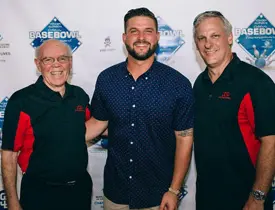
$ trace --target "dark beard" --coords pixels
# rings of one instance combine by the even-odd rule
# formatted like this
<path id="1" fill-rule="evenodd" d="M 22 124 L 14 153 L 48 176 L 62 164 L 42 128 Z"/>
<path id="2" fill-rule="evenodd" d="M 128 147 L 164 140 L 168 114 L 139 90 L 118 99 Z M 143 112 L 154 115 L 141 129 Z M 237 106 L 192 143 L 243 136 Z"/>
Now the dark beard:
<path id="1" fill-rule="evenodd" d="M 137 60 L 138 60 L 142 61 L 147 59 L 149 58 L 155 53 L 158 46 L 158 43 L 156 43 L 156 44 L 152 46 L 152 48 L 150 47 L 146 54 L 141 55 L 136 53 L 134 49 L 129 46 L 130 45 L 125 44 L 127 50 L 130 55 Z M 138 43 L 144 43 L 149 44 L 151 43 L 145 42 L 135 42 L 134 45 Z"/>

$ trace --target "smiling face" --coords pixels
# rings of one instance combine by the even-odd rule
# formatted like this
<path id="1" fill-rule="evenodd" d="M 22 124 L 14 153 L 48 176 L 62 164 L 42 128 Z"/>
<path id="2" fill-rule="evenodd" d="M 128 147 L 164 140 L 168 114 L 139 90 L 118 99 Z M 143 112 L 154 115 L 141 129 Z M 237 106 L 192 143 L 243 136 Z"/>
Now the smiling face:
<path id="1" fill-rule="evenodd" d="M 68 80 L 71 68 L 72 68 L 72 61 L 68 51 L 68 48 L 61 42 L 57 40 L 51 40 L 47 42 L 39 49 L 39 54 L 35 60 L 35 61 L 37 68 L 41 73 L 42 74 L 44 83 L 51 89 L 54 91 L 60 92 L 60 91 L 65 89 L 65 82 Z M 54 61 L 53 63 L 48 62 L 50 61 L 53 57 Z"/>
<path id="2" fill-rule="evenodd" d="M 213 68 L 217 68 L 221 66 L 226 66 L 230 60 L 232 55 L 231 47 L 233 40 L 232 33 L 227 34 L 223 23 L 221 19 L 217 17 L 210 17 L 202 20 L 196 28 L 195 39 L 196 46 L 201 56 L 208 67 Z"/>
<path id="3" fill-rule="evenodd" d="M 123 40 L 126 46 L 128 52 L 130 56 L 137 60 L 145 60 L 149 58 L 154 55 L 155 52 L 157 47 L 160 35 L 157 31 L 155 23 L 153 19 L 149 17 L 143 16 L 137 16 L 130 18 L 127 22 L 127 26 L 126 31 L 123 35 Z"/>

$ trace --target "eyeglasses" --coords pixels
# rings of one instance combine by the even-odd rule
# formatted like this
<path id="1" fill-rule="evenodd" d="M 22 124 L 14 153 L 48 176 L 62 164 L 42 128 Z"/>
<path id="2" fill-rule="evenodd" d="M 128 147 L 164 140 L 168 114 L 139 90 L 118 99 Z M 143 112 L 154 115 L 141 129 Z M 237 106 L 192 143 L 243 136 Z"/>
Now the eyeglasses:
<path id="1" fill-rule="evenodd" d="M 41 59 L 38 59 L 45 65 L 52 65 L 55 61 L 56 59 L 59 63 L 64 64 L 65 64 L 69 62 L 71 58 L 71 56 L 66 56 L 62 55 L 64 56 L 60 56 L 56 58 L 50 57 L 45 57 Z"/>

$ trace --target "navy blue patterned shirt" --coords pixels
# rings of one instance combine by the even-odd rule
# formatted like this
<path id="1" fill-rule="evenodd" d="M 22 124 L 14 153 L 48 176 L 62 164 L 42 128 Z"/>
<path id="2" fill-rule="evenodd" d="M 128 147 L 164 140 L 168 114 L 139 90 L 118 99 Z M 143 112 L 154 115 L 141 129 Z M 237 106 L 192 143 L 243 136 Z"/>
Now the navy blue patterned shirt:
<path id="1" fill-rule="evenodd" d="M 193 127 L 193 96 L 191 84 L 188 79 L 178 72 L 170 67 L 156 61 L 155 60 L 150 69 L 143 74 L 135 81 L 127 69 L 127 61 L 113 66 L 101 72 L 97 80 L 96 86 L 92 101 L 92 114 L 96 119 L 104 121 L 109 121 L 108 128 L 109 141 L 108 144 L 108 155 L 104 171 L 104 195 L 113 202 L 119 204 L 127 204 L 132 208 L 146 208 L 160 205 L 163 194 L 167 192 L 172 180 L 176 144 L 175 131 L 185 130 Z"/>

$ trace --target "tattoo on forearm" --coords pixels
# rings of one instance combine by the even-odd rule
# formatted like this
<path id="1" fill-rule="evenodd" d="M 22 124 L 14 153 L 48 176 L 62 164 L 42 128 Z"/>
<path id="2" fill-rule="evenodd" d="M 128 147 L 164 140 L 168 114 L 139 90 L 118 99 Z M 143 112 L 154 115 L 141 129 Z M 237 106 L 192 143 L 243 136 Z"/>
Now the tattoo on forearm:
<path id="1" fill-rule="evenodd" d="M 179 132 L 178 135 L 184 137 L 188 136 L 192 136 L 193 134 L 193 128 L 189 128 L 191 129 L 184 130 Z"/>

